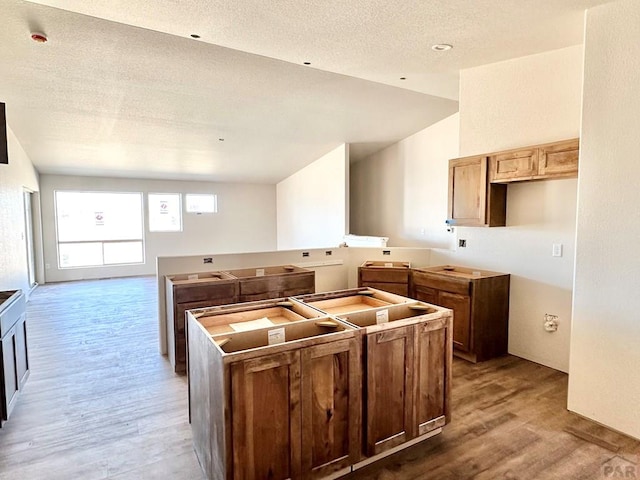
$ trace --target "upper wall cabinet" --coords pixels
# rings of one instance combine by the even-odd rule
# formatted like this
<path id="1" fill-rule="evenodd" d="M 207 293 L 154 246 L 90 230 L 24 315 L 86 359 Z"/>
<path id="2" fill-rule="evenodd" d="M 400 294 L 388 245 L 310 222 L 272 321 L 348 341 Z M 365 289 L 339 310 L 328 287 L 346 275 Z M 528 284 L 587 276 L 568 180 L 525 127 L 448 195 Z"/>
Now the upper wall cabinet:
<path id="1" fill-rule="evenodd" d="M 506 226 L 506 184 L 513 182 L 569 177 L 576 177 L 578 172 L 579 139 L 563 141 L 489 154 L 449 160 L 449 189 L 448 220 L 451 224 L 461 226 Z"/>
<path id="2" fill-rule="evenodd" d="M 517 181 L 534 180 L 551 178 L 572 177 L 577 176 L 578 170 L 579 142 L 578 138 L 566 141 L 551 143 L 493 154 L 489 156 L 489 181 L 493 183 L 505 183 Z"/>
<path id="3" fill-rule="evenodd" d="M 491 185 L 488 181 L 488 156 L 475 156 L 449 160 L 449 189 L 448 218 L 454 225 L 465 226 L 504 226 L 506 221 L 506 185 Z"/>

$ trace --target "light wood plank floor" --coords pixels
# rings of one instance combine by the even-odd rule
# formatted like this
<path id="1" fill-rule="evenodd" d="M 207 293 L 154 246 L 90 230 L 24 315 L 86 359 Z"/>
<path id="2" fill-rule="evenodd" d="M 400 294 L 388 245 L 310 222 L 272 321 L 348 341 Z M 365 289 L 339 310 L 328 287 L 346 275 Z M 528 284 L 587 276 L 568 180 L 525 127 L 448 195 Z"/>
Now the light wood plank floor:
<path id="1" fill-rule="evenodd" d="M 158 353 L 155 277 L 144 277 L 45 285 L 36 289 L 28 305 L 28 335 L 32 374 L 10 420 L 0 431 L 0 480 L 77 479 L 197 479 L 204 478 L 192 449 L 187 414 L 186 379 L 173 374 L 166 359 Z M 343 478 L 388 480 L 395 479 L 587 479 L 622 478 L 604 475 L 603 462 L 625 466 L 624 458 L 638 462 L 640 443 L 566 412 L 567 375 L 511 356 L 475 365 L 459 360 L 454 361 L 453 419 L 442 434 Z M 634 478 L 640 479 L 640 466 Z"/>

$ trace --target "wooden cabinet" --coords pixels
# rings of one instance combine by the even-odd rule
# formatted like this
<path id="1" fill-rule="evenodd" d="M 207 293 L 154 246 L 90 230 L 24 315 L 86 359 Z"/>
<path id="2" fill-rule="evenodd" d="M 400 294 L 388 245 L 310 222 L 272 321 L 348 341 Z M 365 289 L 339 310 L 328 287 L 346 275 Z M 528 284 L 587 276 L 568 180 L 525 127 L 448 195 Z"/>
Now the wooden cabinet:
<path id="1" fill-rule="evenodd" d="M 449 160 L 448 220 L 452 225 L 465 226 L 504 226 L 506 222 L 506 186 L 497 184 L 490 184 L 488 180 L 488 156 L 474 156 Z"/>
<path id="2" fill-rule="evenodd" d="M 449 160 L 448 213 L 448 223 L 455 226 L 506 226 L 506 204 L 507 184 L 513 182 L 578 176 L 579 139 L 572 140 L 557 142 L 494 153 Z"/>
<path id="3" fill-rule="evenodd" d="M 0 422 L 0 426 L 8 419 L 17 401 L 20 392 L 23 388 L 29 374 L 28 346 L 27 341 L 25 303 L 24 296 L 20 291 L 16 291 L 1 300 L 6 300 L 0 307 Z"/>
<path id="4" fill-rule="evenodd" d="M 348 467 L 359 459 L 361 420 L 361 333 L 349 325 L 325 317 L 248 331 L 211 335 L 207 326 L 188 312 L 190 402 L 195 450 L 208 479 L 287 478 L 319 478 Z M 283 343 L 272 343 L 272 333 L 280 328 Z M 221 325 L 227 312 L 220 308 L 216 324 Z M 215 315 L 208 315 L 209 324 Z"/>
<path id="5" fill-rule="evenodd" d="M 409 291 L 410 263 L 406 262 L 401 262 L 365 261 L 358 269 L 358 287 L 369 287 L 408 297 Z"/>
<path id="6" fill-rule="evenodd" d="M 416 302 L 338 314 L 338 318 L 363 329 L 365 333 L 366 352 L 364 370 L 364 402 L 365 420 L 364 428 L 365 456 L 372 457 L 411 441 L 445 425 L 450 419 L 449 407 L 452 346 L 452 316 L 449 310 Z"/>
<path id="7" fill-rule="evenodd" d="M 489 158 L 489 181 L 504 183 L 517 181 L 536 180 L 553 178 L 574 177 L 578 174 L 579 140 L 575 139 L 565 141 L 546 144 L 492 154 Z"/>
<path id="8" fill-rule="evenodd" d="M 315 275 L 314 271 L 288 265 L 224 271 L 196 273 L 170 276 L 166 277 L 166 303 L 168 350 L 169 360 L 176 373 L 186 373 L 185 311 L 192 309 L 277 298 L 311 293 L 315 292 Z"/>
<path id="9" fill-rule="evenodd" d="M 238 287 L 237 280 L 232 276 L 224 272 L 204 272 L 190 274 L 167 276 L 165 280 L 166 288 L 166 307 L 167 323 L 168 357 L 170 362 L 176 373 L 186 373 L 186 355 L 185 314 L 186 310 L 216 305 L 233 304 L 238 302 Z"/>
<path id="10" fill-rule="evenodd" d="M 208 479 L 285 478 L 335 478 L 388 454 L 439 433 L 450 418 L 450 383 L 452 352 L 452 319 L 450 310 L 371 288 L 360 288 L 343 291 L 306 295 L 293 298 L 207 308 L 187 311 L 189 387 L 189 399 L 194 448 Z M 234 331 L 228 327 L 242 319 L 246 322 L 275 317 L 267 308 L 288 309 L 301 316 L 316 317 L 247 331 Z"/>
<path id="11" fill-rule="evenodd" d="M 453 309 L 453 338 L 454 354 L 458 356 L 474 362 L 487 360 L 507 353 L 508 345 L 509 287 L 510 276 L 506 274 L 451 266 L 440 266 L 412 270 L 413 295 L 416 299 Z"/>
<path id="12" fill-rule="evenodd" d="M 239 286 L 238 301 L 243 302 L 286 297 L 307 294 L 315 292 L 315 273 L 310 270 L 290 265 L 275 266 L 233 270 L 227 272 L 237 278 Z"/>

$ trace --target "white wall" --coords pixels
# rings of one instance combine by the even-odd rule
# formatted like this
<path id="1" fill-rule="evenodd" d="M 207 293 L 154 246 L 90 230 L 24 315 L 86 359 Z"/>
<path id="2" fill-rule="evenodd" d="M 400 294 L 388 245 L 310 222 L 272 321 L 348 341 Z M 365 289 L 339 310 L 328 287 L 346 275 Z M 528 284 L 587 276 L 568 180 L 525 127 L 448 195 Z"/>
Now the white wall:
<path id="1" fill-rule="evenodd" d="M 68 176 L 41 175 L 41 195 L 44 243 L 44 261 L 50 268 L 46 270 L 46 282 L 152 274 L 156 273 L 156 257 L 166 255 L 193 255 L 203 253 L 245 252 L 271 250 L 276 249 L 276 210 L 274 185 L 217 183 Z M 145 194 L 145 263 L 137 265 L 66 269 L 59 269 L 57 261 L 54 204 L 54 190 L 112 191 L 123 192 L 211 193 L 218 194 L 218 213 L 198 215 L 183 213 L 183 232 L 149 233 L 148 228 Z"/>
<path id="2" fill-rule="evenodd" d="M 337 246 L 343 241 L 343 237 L 348 231 L 348 206 L 349 196 L 348 191 L 349 173 L 348 164 L 349 160 L 348 145 L 343 144 L 306 167 L 277 184 L 277 248 L 281 250 L 303 248 L 313 248 Z"/>
<path id="3" fill-rule="evenodd" d="M 25 239 L 24 201 L 23 196 L 25 188 L 36 193 L 39 189 L 37 173 L 28 157 L 10 128 L 7 126 L 9 164 L 0 164 L 0 290 L 8 290 L 21 289 L 27 293 L 30 287 L 28 279 L 27 266 L 27 253 Z"/>
<path id="4" fill-rule="evenodd" d="M 423 244 L 432 247 L 450 248 L 451 236 L 446 232 L 447 191 L 448 159 L 458 157 L 459 129 L 459 114 L 455 114 L 365 159 L 351 165 L 350 184 L 351 232 L 355 233 L 389 237 L 389 246 L 412 246 Z"/>
<path id="5" fill-rule="evenodd" d="M 352 215 L 353 234 L 390 236 L 389 245 L 446 246 L 432 251 L 431 264 L 451 263 L 511 273 L 509 352 L 562 371 L 568 371 L 577 181 L 573 179 L 553 180 L 508 186 L 507 228 L 481 228 L 457 227 L 454 234 L 445 234 L 444 222 L 447 217 L 448 159 L 571 138 L 579 136 L 581 101 L 582 46 L 569 48 L 461 71 L 460 113 L 426 129 L 379 154 L 356 164 L 351 172 L 354 195 Z M 543 330 L 544 313 L 558 314 L 560 323 L 559 331 L 551 335 Z M 564 257 L 551 257 L 552 243 L 564 244 Z M 467 239 L 467 248 L 454 249 L 458 238 Z M 361 186 L 362 182 L 370 182 L 370 187 Z M 366 217 L 365 226 L 357 222 Z M 384 203 L 389 199 L 392 206 L 388 208 Z M 382 212 L 383 221 L 375 217 Z"/>
<path id="6" fill-rule="evenodd" d="M 586 23 L 585 68 L 580 176 L 578 193 L 577 244 L 568 409 L 640 439 L 640 377 L 637 372 L 640 365 L 640 297 L 638 293 L 640 265 L 635 243 L 640 237 L 640 190 L 637 185 L 640 174 L 638 127 L 640 123 L 640 1 L 625 0 L 588 10 Z"/>

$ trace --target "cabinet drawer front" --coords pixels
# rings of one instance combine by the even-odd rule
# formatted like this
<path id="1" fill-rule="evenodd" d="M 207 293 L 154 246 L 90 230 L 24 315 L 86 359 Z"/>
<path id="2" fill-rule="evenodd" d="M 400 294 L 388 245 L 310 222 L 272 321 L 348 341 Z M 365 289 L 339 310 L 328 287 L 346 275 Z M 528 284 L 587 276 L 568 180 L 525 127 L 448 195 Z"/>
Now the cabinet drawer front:
<path id="1" fill-rule="evenodd" d="M 407 283 L 409 276 L 409 269 L 385 268 L 371 268 L 361 267 L 359 270 L 359 277 L 361 282 L 398 283 Z"/>
<path id="2" fill-rule="evenodd" d="M 471 283 L 468 279 L 455 277 L 439 274 L 433 274 L 424 272 L 414 271 L 413 276 L 413 282 L 416 288 L 422 287 L 426 287 L 464 295 L 468 295 L 470 293 Z"/>
<path id="3" fill-rule="evenodd" d="M 489 176 L 490 182 L 523 180 L 530 179 L 538 173 L 538 153 L 537 149 L 527 149 L 512 152 L 508 152 L 491 156 L 489 162 Z"/>
<path id="4" fill-rule="evenodd" d="M 182 303 L 195 302 L 235 296 L 236 294 L 237 285 L 235 281 L 230 281 L 232 282 L 212 285 L 182 285 L 174 286 L 174 303 Z"/>

